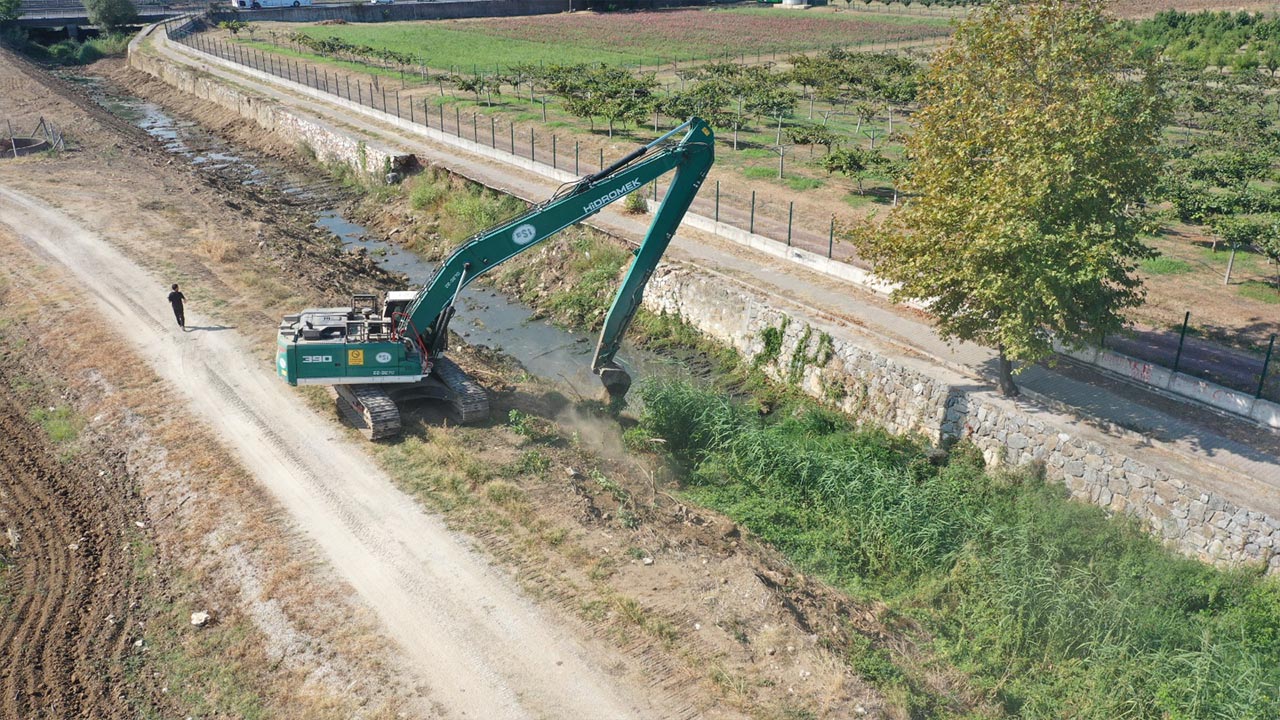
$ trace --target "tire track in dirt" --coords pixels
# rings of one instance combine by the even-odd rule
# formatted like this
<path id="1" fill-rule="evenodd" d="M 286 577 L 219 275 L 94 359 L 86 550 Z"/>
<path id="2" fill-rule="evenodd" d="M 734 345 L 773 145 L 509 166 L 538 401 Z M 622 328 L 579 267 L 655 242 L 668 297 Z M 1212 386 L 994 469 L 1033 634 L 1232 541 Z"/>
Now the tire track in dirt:
<path id="1" fill-rule="evenodd" d="M 81 451 L 72 462 L 63 462 L 24 411 L 20 400 L 3 394 L 0 399 L 0 522 L 5 531 L 3 554 L 10 563 L 4 593 L 10 601 L 0 609 L 0 717 L 26 720 L 36 718 L 131 718 L 130 700 L 125 695 L 125 659 L 132 650 L 130 631 L 134 626 L 143 582 L 134 570 L 128 530 L 134 520 L 145 517 L 138 497 L 123 467 L 123 457 L 95 446 Z M 12 358 L 0 360 L 0 388 L 11 388 Z"/>

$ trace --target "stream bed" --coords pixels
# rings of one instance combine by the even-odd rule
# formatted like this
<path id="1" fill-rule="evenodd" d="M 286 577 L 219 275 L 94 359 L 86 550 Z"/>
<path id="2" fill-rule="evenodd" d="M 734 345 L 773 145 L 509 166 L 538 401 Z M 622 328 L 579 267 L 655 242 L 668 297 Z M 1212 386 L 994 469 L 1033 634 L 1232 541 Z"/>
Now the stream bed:
<path id="1" fill-rule="evenodd" d="M 272 186 L 317 208 L 316 225 L 334 234 L 346 248 L 363 248 L 382 268 L 407 276 L 411 288 L 421 288 L 433 275 L 438 263 L 426 260 L 396 244 L 371 236 L 365 227 L 346 218 L 337 207 L 343 192 L 324 177 L 317 180 L 314 173 L 304 174 L 249 150 L 235 147 L 194 122 L 175 118 L 155 103 L 123 93 L 98 78 L 80 76 L 69 78 L 89 86 L 92 97 L 105 109 L 140 128 L 159 141 L 164 149 L 205 172 L 216 173 L 248 185 Z M 531 374 L 554 383 L 579 398 L 602 397 L 601 384 L 590 368 L 597 337 L 568 329 L 536 317 L 532 309 L 518 300 L 485 284 L 471 285 L 460 294 L 451 329 L 468 344 L 486 346 L 512 358 Z M 637 379 L 681 371 L 677 364 L 624 343 L 615 361 Z"/>

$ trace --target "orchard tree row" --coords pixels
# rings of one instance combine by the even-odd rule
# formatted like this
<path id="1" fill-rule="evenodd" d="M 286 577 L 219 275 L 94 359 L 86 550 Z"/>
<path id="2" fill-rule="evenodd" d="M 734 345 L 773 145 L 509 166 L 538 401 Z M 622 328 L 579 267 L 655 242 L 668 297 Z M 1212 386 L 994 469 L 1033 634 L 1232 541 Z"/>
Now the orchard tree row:
<path id="1" fill-rule="evenodd" d="M 270 34 L 272 43 L 282 42 L 322 57 L 392 69 L 439 85 L 443 94 L 445 83 L 491 107 L 505 92 L 536 104 L 540 95 L 551 96 L 565 112 L 584 121 L 594 130 L 598 120 L 611 137 L 617 128 L 632 129 L 653 121 L 656 127 L 660 116 L 678 120 L 696 115 L 704 118 L 720 131 L 730 133 L 732 148 L 739 149 L 742 130 L 772 131 L 772 147 L 781 158 L 796 145 L 824 149 L 824 156 L 837 147 L 845 150 L 817 163 L 822 168 L 860 179 L 892 162 L 879 157 L 877 143 L 900 127 L 914 100 L 922 67 L 917 60 L 893 54 L 854 52 L 837 48 L 813 55 L 792 55 L 783 67 L 771 62 L 756 64 L 719 61 L 692 67 L 675 67 L 678 84 L 659 85 L 654 72 L 639 73 L 617 66 L 519 64 L 490 72 L 432 73 L 409 54 L 295 32 L 287 35 Z M 249 23 L 223 23 L 235 35 L 244 30 L 252 40 L 261 31 Z M 873 120 L 887 115 L 888 128 L 873 126 Z M 831 123 L 834 117 L 844 117 L 848 123 Z"/>
<path id="2" fill-rule="evenodd" d="M 1244 73 L 1264 69 L 1273 76 L 1280 67 L 1280 18 L 1249 12 L 1211 12 L 1191 13 L 1165 10 L 1149 20 L 1126 23 L 1124 30 L 1139 46 L 1139 52 L 1153 57 L 1159 56 L 1184 69 L 1202 70 L 1210 67 Z"/>

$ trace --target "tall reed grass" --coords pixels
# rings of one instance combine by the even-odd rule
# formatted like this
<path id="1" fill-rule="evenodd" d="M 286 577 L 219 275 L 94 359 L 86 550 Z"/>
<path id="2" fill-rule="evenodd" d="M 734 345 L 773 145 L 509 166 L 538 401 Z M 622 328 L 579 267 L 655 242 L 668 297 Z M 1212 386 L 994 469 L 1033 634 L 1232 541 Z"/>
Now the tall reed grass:
<path id="1" fill-rule="evenodd" d="M 811 571 L 855 595 L 882 599 L 923 624 L 939 657 L 969 674 L 1009 718 L 1275 719 L 1280 716 L 1280 584 L 1247 571 L 1226 572 L 1177 556 L 1153 541 L 1130 520 L 1108 518 L 1100 509 L 1070 501 L 1061 487 L 1046 483 L 1031 471 L 999 474 L 986 470 L 976 449 L 963 443 L 943 458 L 919 441 L 852 426 L 848 418 L 810 406 L 788 408 L 763 417 L 714 392 L 685 383 L 657 381 L 643 385 L 643 430 L 661 438 L 684 470 L 685 491 L 697 501 L 722 510 Z"/>

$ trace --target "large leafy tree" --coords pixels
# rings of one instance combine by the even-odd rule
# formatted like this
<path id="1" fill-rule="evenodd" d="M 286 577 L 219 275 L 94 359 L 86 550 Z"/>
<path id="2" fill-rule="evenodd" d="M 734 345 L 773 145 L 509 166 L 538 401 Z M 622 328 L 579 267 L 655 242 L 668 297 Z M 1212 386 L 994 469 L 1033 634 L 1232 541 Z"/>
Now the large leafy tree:
<path id="1" fill-rule="evenodd" d="M 137 21 L 137 10 L 132 0 L 83 0 L 90 22 L 108 33 L 114 33 Z"/>
<path id="2" fill-rule="evenodd" d="M 921 111 L 907 149 L 913 161 L 907 184 L 913 199 L 893 211 L 883 226 L 854 239 L 883 278 L 901 284 L 895 296 L 929 302 L 943 337 L 970 340 L 998 349 L 1001 392 L 1013 396 L 1012 361 L 1035 361 L 1051 354 L 1054 338 L 1075 346 L 1123 326 L 1123 312 L 1145 298 L 1135 263 L 1154 254 L 1138 237 L 1142 221 L 1138 209 L 1153 186 L 1162 161 L 1157 142 L 1168 113 L 1155 67 L 1141 63 L 1117 38 L 1099 0 L 1033 0 L 1019 4 L 999 0 L 958 26 L 954 42 L 935 59 L 920 89 Z"/>

